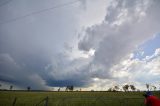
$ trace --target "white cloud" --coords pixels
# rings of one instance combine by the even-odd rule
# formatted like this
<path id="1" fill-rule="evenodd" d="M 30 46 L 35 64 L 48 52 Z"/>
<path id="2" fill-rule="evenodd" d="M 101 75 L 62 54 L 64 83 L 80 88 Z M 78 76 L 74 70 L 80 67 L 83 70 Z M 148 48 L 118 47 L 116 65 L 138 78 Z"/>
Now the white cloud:
<path id="1" fill-rule="evenodd" d="M 154 23 L 160 21 L 158 20 L 153 20 L 154 17 L 160 17 L 149 12 L 155 10 L 154 5 L 158 5 L 159 3 L 158 1 L 154 2 L 142 0 L 138 0 L 130 1 L 125 0 L 117 1 L 119 0 L 114 0 L 111 5 L 107 8 L 107 14 L 105 19 L 101 24 L 97 24 L 90 27 L 86 28 L 83 39 L 80 40 L 79 45 L 79 49 L 83 51 L 88 51 L 92 48 L 95 49 L 95 54 L 93 62 L 94 64 L 98 64 L 102 65 L 107 69 L 103 72 L 110 74 L 110 69 L 116 64 L 117 64 L 127 56 L 137 49 L 137 46 L 149 39 L 157 32 L 159 31 L 160 26 L 158 26 Z M 141 17 L 142 12 L 146 15 L 142 16 Z M 152 15 L 151 17 L 149 16 Z"/>
<path id="2" fill-rule="evenodd" d="M 81 11 L 77 16 L 77 17 L 79 20 L 79 25 L 82 27 L 86 27 L 91 26 L 95 24 L 102 23 L 100 22 L 104 19 L 106 12 L 106 8 L 110 3 L 111 0 L 83 0 L 83 6 L 85 7 L 84 10 Z"/>
<path id="3" fill-rule="evenodd" d="M 151 60 L 146 59 L 148 60 L 131 59 L 130 58 L 122 61 L 120 62 L 122 63 L 118 64 L 112 68 L 113 76 L 118 79 L 117 81 L 121 83 L 124 83 L 135 82 L 133 83 L 142 89 L 145 89 L 145 84 L 147 83 L 156 84 L 156 86 L 158 86 L 156 82 L 160 80 L 159 76 L 160 74 L 159 67 L 160 69 L 160 55 L 156 55 L 159 50 L 159 48 L 158 48 L 153 55 L 147 57 L 153 57 L 149 59 Z"/>

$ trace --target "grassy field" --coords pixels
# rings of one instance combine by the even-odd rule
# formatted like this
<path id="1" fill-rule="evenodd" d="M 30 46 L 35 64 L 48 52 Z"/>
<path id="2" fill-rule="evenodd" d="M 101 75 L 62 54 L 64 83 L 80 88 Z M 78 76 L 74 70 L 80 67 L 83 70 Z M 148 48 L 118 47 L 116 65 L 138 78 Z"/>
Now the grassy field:
<path id="1" fill-rule="evenodd" d="M 38 92 L 16 91 L 0 91 L 0 106 L 12 106 L 14 103 L 15 100 L 15 105 L 13 106 L 45 106 L 46 102 L 48 102 L 48 105 L 46 106 L 144 106 L 144 97 L 142 96 L 143 92 Z M 160 94 L 158 92 L 154 92 L 154 95 L 156 95 L 160 98 Z M 47 98 L 48 96 L 48 100 Z M 15 99 L 16 97 L 16 101 Z"/>

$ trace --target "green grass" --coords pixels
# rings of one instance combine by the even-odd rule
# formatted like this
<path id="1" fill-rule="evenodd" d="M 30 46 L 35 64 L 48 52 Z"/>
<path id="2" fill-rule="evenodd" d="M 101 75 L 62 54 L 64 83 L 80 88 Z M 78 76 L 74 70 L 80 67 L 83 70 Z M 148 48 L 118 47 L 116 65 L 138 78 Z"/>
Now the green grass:
<path id="1" fill-rule="evenodd" d="M 41 100 L 42 102 L 37 106 L 44 106 L 45 102 L 47 102 L 42 100 L 48 97 L 48 106 L 145 106 L 143 105 L 144 99 L 143 95 L 142 97 L 143 92 L 34 92 L 16 91 L 0 91 L 0 106 L 12 106 L 15 97 L 17 98 L 15 106 L 36 106 Z M 160 96 L 158 92 L 154 92 L 154 95 Z"/>

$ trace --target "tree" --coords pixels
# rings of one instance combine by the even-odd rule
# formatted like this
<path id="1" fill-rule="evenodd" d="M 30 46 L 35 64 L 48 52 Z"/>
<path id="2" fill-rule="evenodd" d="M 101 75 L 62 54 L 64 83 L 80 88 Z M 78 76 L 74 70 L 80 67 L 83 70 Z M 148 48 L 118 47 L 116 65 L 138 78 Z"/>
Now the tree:
<path id="1" fill-rule="evenodd" d="M 80 90 L 81 91 L 82 91 L 81 87 Z"/>
<path id="2" fill-rule="evenodd" d="M 71 86 L 67 86 L 65 91 L 73 91 L 74 88 L 73 85 Z"/>
<path id="3" fill-rule="evenodd" d="M 70 86 L 69 90 L 72 91 L 74 90 L 73 84 L 72 86 Z"/>
<path id="4" fill-rule="evenodd" d="M 150 85 L 148 84 L 146 84 L 146 87 L 149 92 L 149 89 Z"/>
<path id="5" fill-rule="evenodd" d="M 130 85 L 131 90 L 133 91 L 137 90 L 136 89 L 134 85 Z"/>
<path id="6" fill-rule="evenodd" d="M 65 90 L 66 91 L 70 90 L 68 88 L 68 85 Z"/>
<path id="7" fill-rule="evenodd" d="M 154 91 L 156 91 L 156 86 L 152 86 Z"/>
<path id="8" fill-rule="evenodd" d="M 27 90 L 30 91 L 31 87 L 29 86 L 28 85 Z"/>
<path id="9" fill-rule="evenodd" d="M 58 93 L 60 90 L 60 88 L 58 88 Z"/>
<path id="10" fill-rule="evenodd" d="M 114 90 L 117 91 L 120 89 L 119 86 L 114 86 Z"/>
<path id="11" fill-rule="evenodd" d="M 128 91 L 129 85 L 127 85 L 127 84 L 123 86 L 123 89 L 125 92 Z"/>
<path id="12" fill-rule="evenodd" d="M 140 89 L 137 89 L 138 92 L 140 92 Z"/>
<path id="13" fill-rule="evenodd" d="M 112 90 L 112 88 L 109 88 L 107 91 L 111 92 Z"/>
<path id="14" fill-rule="evenodd" d="M 10 87 L 10 90 L 14 89 L 13 88 L 12 84 Z"/>

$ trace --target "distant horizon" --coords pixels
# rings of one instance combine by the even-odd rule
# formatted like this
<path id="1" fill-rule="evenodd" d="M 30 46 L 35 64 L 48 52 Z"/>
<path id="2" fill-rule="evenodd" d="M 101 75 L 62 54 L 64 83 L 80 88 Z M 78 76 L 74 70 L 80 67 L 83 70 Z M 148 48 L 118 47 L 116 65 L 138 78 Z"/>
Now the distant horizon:
<path id="1" fill-rule="evenodd" d="M 129 87 L 127 91 L 124 91 L 123 87 L 122 89 L 123 86 L 120 87 L 120 85 L 118 90 L 114 90 L 114 87 L 110 87 L 102 90 L 103 89 L 99 90 L 101 89 L 90 89 L 92 88 L 88 89 L 81 87 L 74 87 L 73 91 L 80 91 L 78 92 L 85 91 L 92 91 L 90 92 L 95 91 L 100 91 L 115 92 L 136 92 L 143 91 L 141 92 L 145 91 L 149 91 L 148 90 L 151 91 L 160 91 L 160 88 L 157 87 L 156 89 L 153 89 L 151 85 L 150 86 L 147 90 L 147 88 L 147 87 L 144 89 L 140 89 L 136 88 L 136 85 L 135 88 L 137 89 L 133 90 Z M 30 91 L 55 91 L 59 92 L 58 89 L 60 88 L 60 91 L 72 92 L 72 90 L 70 90 L 66 91 L 66 87 L 57 87 L 53 87 L 47 90 L 41 89 L 32 89 L 31 85 L 30 88 L 29 92 Z M 3 84 L 2 86 L 1 84 L 0 91 L 28 91 L 27 86 L 26 88 L 14 88 L 14 86 L 12 85 L 9 86 L 9 84 L 7 89 L 7 87 L 3 88 Z M 12 89 L 10 89 L 10 86 L 12 86 Z M 108 89 L 113 89 L 111 91 Z"/>

